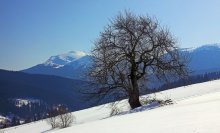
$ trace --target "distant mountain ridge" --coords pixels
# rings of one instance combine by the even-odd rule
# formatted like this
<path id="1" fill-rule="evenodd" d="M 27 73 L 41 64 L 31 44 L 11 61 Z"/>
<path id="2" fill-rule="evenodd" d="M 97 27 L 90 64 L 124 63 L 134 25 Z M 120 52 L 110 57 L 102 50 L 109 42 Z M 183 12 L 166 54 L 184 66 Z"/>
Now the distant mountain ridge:
<path id="1" fill-rule="evenodd" d="M 69 52 L 64 54 L 53 56 L 52 56 L 45 62 L 24 70 L 22 70 L 22 72 L 34 74 L 39 74 L 54 75 L 63 77 L 68 78 L 74 79 L 78 79 L 82 80 L 85 79 L 85 73 L 91 65 L 92 63 L 91 59 L 92 57 L 88 54 L 84 52 L 80 51 L 71 51 Z"/>
<path id="2" fill-rule="evenodd" d="M 55 75 L 68 78 L 74 79 L 78 79 L 82 80 L 86 79 L 85 74 L 89 67 L 91 67 L 92 63 L 92 56 L 84 52 L 80 52 L 72 51 L 71 52 L 64 54 L 54 56 L 50 57 L 47 61 L 43 63 L 27 69 L 21 71 L 28 73 L 37 74 Z M 179 51 L 187 55 L 190 59 L 190 61 L 188 65 L 190 70 L 192 70 L 192 75 L 201 74 L 211 72 L 220 71 L 220 63 L 219 59 L 220 55 L 220 44 L 216 43 L 217 44 L 211 44 L 203 45 L 199 47 L 195 48 L 183 48 Z"/>
<path id="3" fill-rule="evenodd" d="M 186 49 L 181 51 L 183 52 L 188 55 L 188 56 L 190 59 L 189 65 L 190 71 L 191 69 L 193 73 L 192 73 L 193 75 L 200 74 L 208 73 L 213 72 L 220 71 L 220 60 L 219 62 L 220 54 L 220 44 L 216 43 L 214 44 L 210 44 L 199 46 L 201 47 Z"/>

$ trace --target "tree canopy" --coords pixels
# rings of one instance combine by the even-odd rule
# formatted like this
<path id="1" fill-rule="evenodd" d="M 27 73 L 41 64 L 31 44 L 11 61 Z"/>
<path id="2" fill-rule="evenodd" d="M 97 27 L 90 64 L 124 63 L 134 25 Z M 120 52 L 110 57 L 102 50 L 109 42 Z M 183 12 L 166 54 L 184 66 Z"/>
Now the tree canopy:
<path id="1" fill-rule="evenodd" d="M 136 15 L 130 12 L 125 11 L 124 13 L 121 13 L 111 20 L 110 24 L 105 27 L 103 32 L 101 32 L 99 37 L 95 43 L 94 50 L 93 48 L 92 53 L 94 64 L 91 69 L 89 74 L 93 82 L 99 84 L 99 87 L 94 94 L 99 94 L 99 96 L 113 95 L 119 98 L 124 97 L 128 97 L 131 108 L 135 108 L 140 106 L 139 97 L 140 93 L 140 89 L 145 88 L 147 84 L 150 79 L 150 75 L 155 75 L 159 79 L 167 79 L 167 75 L 178 76 L 187 76 L 187 69 L 186 62 L 185 58 L 180 55 L 174 38 L 167 28 L 164 28 L 160 26 L 157 20 L 147 16 Z"/>

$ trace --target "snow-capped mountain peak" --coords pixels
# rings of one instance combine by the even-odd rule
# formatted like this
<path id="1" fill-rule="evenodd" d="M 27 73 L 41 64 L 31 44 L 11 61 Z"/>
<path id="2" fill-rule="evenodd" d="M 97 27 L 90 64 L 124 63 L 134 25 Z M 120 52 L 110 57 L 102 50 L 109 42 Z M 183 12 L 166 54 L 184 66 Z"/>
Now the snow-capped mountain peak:
<path id="1" fill-rule="evenodd" d="M 51 66 L 55 68 L 59 68 L 62 67 L 67 64 L 77 60 L 89 54 L 86 53 L 81 51 L 70 51 L 70 52 L 54 56 L 52 56 L 44 63 L 42 63 L 46 66 Z"/>

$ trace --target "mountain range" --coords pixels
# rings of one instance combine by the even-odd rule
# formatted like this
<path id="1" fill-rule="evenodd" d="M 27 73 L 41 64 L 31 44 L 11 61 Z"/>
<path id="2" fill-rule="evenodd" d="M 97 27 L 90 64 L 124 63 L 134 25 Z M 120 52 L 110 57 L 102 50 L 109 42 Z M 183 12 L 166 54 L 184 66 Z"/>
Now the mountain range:
<path id="1" fill-rule="evenodd" d="M 76 52 L 72 51 L 67 53 L 59 55 L 53 56 L 52 56 L 46 61 L 45 62 L 32 67 L 24 70 L 22 70 L 22 72 L 34 74 L 56 75 L 59 76 L 73 79 L 77 79 L 84 80 L 85 78 L 85 73 L 91 65 L 92 63 L 92 56 L 84 52 Z M 220 64 L 219 60 L 220 54 L 220 44 L 207 44 L 209 45 L 205 45 L 195 48 L 190 48 L 180 49 L 180 52 L 187 55 L 189 58 L 189 62 L 188 66 L 191 71 L 192 71 L 192 75 L 207 73 L 211 72 L 220 71 Z"/>

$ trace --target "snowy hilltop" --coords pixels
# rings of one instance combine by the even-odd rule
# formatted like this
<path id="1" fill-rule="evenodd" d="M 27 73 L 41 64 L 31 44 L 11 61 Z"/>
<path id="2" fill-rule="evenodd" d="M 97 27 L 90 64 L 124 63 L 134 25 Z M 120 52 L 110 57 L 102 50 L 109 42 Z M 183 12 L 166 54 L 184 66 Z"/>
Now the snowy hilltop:
<path id="1" fill-rule="evenodd" d="M 80 51 L 71 51 L 67 53 L 54 56 L 52 56 L 44 63 L 42 63 L 46 66 L 50 66 L 54 68 L 59 68 L 64 66 L 70 63 L 80 59 L 81 58 L 88 55 L 87 53 Z"/>

